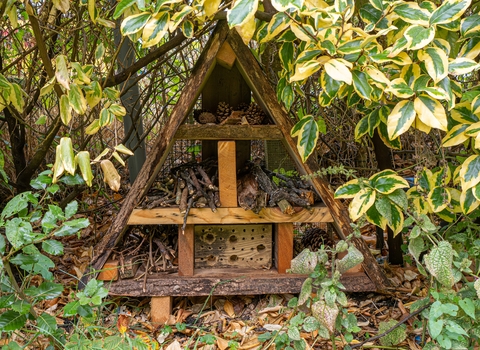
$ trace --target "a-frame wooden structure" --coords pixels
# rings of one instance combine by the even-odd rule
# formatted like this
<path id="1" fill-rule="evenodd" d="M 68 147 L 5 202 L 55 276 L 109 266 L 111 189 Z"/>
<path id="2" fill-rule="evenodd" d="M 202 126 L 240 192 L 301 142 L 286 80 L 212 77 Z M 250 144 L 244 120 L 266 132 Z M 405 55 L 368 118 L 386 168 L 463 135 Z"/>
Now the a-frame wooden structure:
<path id="1" fill-rule="evenodd" d="M 95 256 L 82 281 L 86 281 L 102 268 L 116 245 L 123 236 L 129 224 L 147 224 L 158 223 L 154 218 L 164 214 L 157 214 L 144 217 L 135 213 L 135 208 L 150 188 L 173 146 L 174 141 L 195 134 L 197 139 L 218 140 L 281 139 L 286 149 L 295 162 L 299 173 L 310 174 L 320 170 L 315 160 L 310 159 L 303 163 L 296 147 L 296 143 L 289 134 L 294 122 L 276 99 L 275 92 L 268 81 L 255 58 L 235 30 L 229 30 L 226 23 L 219 22 L 198 61 L 167 123 L 158 137 L 140 172 L 109 229 L 95 249 Z M 230 52 L 233 56 L 232 64 L 238 70 L 250 89 L 256 102 L 269 114 L 275 125 L 255 127 L 247 125 L 231 126 L 213 126 L 206 132 L 202 132 L 201 126 L 187 127 L 183 124 L 201 93 L 208 79 L 225 51 Z M 180 269 L 177 277 L 170 276 L 165 279 L 152 282 L 143 293 L 137 285 L 135 292 L 129 287 L 111 285 L 112 294 L 155 296 L 192 295 L 210 294 L 211 288 L 217 286 L 217 294 L 252 294 L 298 292 L 305 276 L 279 275 L 248 275 L 247 284 L 238 282 L 216 286 L 223 278 L 206 274 L 199 276 L 193 276 L 193 260 Z M 343 239 L 352 233 L 347 210 L 341 202 L 334 199 L 328 183 L 319 177 L 310 180 L 314 188 L 327 206 L 312 214 L 301 213 L 288 220 L 292 222 L 306 222 L 316 216 L 332 217 L 338 236 Z M 362 238 L 353 238 L 353 244 L 364 254 L 363 275 L 357 277 L 348 284 L 359 286 L 350 290 L 381 290 L 389 286 L 389 282 L 373 257 Z M 193 244 L 193 231 L 179 236 L 179 259 L 192 260 Z M 223 218 L 236 215 L 235 208 L 218 208 L 217 217 Z M 292 245 L 293 232 L 282 233 L 282 226 L 277 234 L 282 235 L 280 244 Z M 171 223 L 181 223 L 183 219 L 180 213 L 170 213 Z M 186 222 L 191 226 L 199 222 L 194 215 Z M 228 147 L 228 143 L 223 143 L 222 147 Z M 224 223 L 223 219 L 219 219 L 218 223 Z M 280 268 L 284 274 L 285 266 Z M 252 221 L 259 220 L 257 215 Z M 253 289 L 247 285 L 256 285 Z M 268 216 L 262 220 L 268 221 Z M 292 258 L 287 256 L 283 260 Z"/>

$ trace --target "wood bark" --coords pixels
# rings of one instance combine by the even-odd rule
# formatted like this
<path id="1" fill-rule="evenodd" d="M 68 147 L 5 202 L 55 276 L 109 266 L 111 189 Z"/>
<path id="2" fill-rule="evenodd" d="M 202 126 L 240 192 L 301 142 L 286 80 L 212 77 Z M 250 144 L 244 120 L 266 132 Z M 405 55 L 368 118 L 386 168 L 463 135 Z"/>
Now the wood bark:
<path id="1" fill-rule="evenodd" d="M 301 158 L 296 147 L 296 143 L 289 134 L 294 124 L 292 120 L 280 105 L 276 99 L 276 93 L 266 79 L 258 63 L 250 52 L 245 47 L 241 38 L 235 31 L 231 31 L 227 39 L 237 55 L 237 63 L 245 78 L 251 87 L 257 101 L 270 112 L 277 126 L 282 131 L 284 144 L 292 159 L 296 162 L 297 168 L 305 174 L 312 174 L 319 170 L 318 163 L 311 157 L 304 163 L 301 162 Z M 314 187 L 324 202 L 330 210 L 334 220 L 337 234 L 343 239 L 353 233 L 347 209 L 342 202 L 334 199 L 333 192 L 327 181 L 319 177 L 314 177 L 311 181 Z M 370 252 L 365 242 L 360 238 L 355 238 L 351 241 L 362 253 L 364 257 L 364 261 L 362 265 L 368 275 L 380 290 L 384 289 L 391 284 L 375 259 Z"/>
<path id="2" fill-rule="evenodd" d="M 162 132 L 157 138 L 151 152 L 148 157 L 124 201 L 120 210 L 109 229 L 96 247 L 95 255 L 91 264 L 84 275 L 80 284 L 81 287 L 102 268 L 115 246 L 122 237 L 126 230 L 129 217 L 133 209 L 149 189 L 173 145 L 174 136 L 177 129 L 181 125 L 193 106 L 192 101 L 196 100 L 200 94 L 205 81 L 214 66 L 215 56 L 228 33 L 228 27 L 226 23 L 221 23 L 212 34 L 212 40 L 210 40 L 200 57 L 169 119 Z"/>

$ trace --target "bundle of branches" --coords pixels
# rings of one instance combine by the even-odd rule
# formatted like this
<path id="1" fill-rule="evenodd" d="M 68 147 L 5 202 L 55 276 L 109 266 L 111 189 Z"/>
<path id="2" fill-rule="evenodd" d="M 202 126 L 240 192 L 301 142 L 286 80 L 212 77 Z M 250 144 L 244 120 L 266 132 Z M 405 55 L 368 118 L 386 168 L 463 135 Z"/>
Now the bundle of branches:
<path id="1" fill-rule="evenodd" d="M 263 208 L 268 206 L 270 207 L 277 206 L 285 213 L 291 215 L 295 212 L 294 206 L 299 207 L 308 208 L 315 203 L 315 196 L 309 185 L 297 177 L 293 177 L 270 171 L 260 165 L 258 161 L 254 163 L 248 163 L 242 176 L 240 176 L 237 184 L 238 200 L 240 206 L 246 210 L 252 210 L 257 213 Z"/>

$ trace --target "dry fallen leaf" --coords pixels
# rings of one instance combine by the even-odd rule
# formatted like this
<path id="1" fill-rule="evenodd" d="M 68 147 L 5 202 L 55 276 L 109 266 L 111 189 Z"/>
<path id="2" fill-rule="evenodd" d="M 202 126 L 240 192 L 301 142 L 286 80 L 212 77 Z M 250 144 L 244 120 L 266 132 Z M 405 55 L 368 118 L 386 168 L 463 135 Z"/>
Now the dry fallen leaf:
<path id="1" fill-rule="evenodd" d="M 228 343 L 229 343 L 228 341 L 219 337 L 216 337 L 217 343 L 217 345 L 220 350 L 224 350 L 228 348 L 229 347 Z"/>
<path id="2" fill-rule="evenodd" d="M 129 323 L 129 317 L 123 314 L 120 314 L 117 321 L 117 328 L 121 334 L 123 334 L 127 331 Z"/>
<path id="3" fill-rule="evenodd" d="M 180 344 L 176 339 L 175 341 L 168 346 L 165 350 L 183 350 L 183 349 Z"/>
<path id="4" fill-rule="evenodd" d="M 235 315 L 233 304 L 228 300 L 226 300 L 224 304 L 224 311 L 226 312 L 228 316 L 233 318 Z"/>

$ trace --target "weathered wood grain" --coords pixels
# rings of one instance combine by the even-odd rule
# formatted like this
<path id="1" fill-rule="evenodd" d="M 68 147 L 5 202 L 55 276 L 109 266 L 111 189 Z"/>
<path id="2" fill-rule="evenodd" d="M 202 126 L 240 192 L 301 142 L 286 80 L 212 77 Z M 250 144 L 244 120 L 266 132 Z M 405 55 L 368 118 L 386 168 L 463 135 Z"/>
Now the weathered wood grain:
<path id="1" fill-rule="evenodd" d="M 218 162 L 219 184 L 219 189 L 220 203 L 222 207 L 237 207 L 237 192 L 236 169 L 236 146 L 235 141 L 218 141 Z"/>
<path id="2" fill-rule="evenodd" d="M 283 135 L 276 125 L 201 125 L 185 124 L 180 126 L 175 136 L 176 139 L 196 140 L 281 140 Z"/>
<path id="3" fill-rule="evenodd" d="M 292 215 L 283 214 L 278 207 L 264 208 L 257 214 L 250 210 L 246 211 L 241 208 L 217 208 L 217 212 L 213 213 L 210 208 L 192 208 L 187 219 L 187 224 L 233 224 L 291 222 L 332 222 L 333 220 L 328 209 L 323 206 L 314 206 L 311 211 L 298 207 L 295 208 L 296 212 Z M 183 224 L 184 215 L 179 212 L 178 208 L 157 208 L 153 209 L 134 209 L 128 220 L 128 225 L 144 225 L 167 224 Z"/>
<path id="4" fill-rule="evenodd" d="M 179 225 L 178 242 L 178 263 L 179 261 L 178 270 L 178 274 L 181 276 L 193 276 L 194 272 L 194 225 L 186 225 L 184 233 Z"/>
<path id="5" fill-rule="evenodd" d="M 275 270 L 245 270 L 235 274 L 227 273 L 222 269 L 208 269 L 200 270 L 196 269 L 193 277 L 181 277 L 176 274 L 166 275 L 153 275 L 147 279 L 145 291 L 141 288 L 141 282 L 130 280 L 121 280 L 111 283 L 109 291 L 110 295 L 135 296 L 185 296 L 208 295 L 213 291 L 212 295 L 246 295 L 288 293 L 299 293 L 307 275 L 278 274 Z M 342 275 L 341 282 L 348 292 L 364 292 L 375 291 L 376 287 L 364 273 Z"/>
<path id="6" fill-rule="evenodd" d="M 276 223 L 275 226 L 275 238 L 276 245 L 275 249 L 276 265 L 278 273 L 285 274 L 287 270 L 291 268 L 291 261 L 293 258 L 293 223 Z"/>

